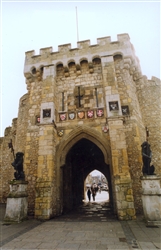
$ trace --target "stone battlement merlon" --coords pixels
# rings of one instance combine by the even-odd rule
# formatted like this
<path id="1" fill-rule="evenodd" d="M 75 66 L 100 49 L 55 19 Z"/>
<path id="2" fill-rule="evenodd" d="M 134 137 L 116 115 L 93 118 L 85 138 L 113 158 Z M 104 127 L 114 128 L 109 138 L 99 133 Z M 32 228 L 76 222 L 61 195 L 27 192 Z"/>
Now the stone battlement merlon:
<path id="1" fill-rule="evenodd" d="M 85 41 L 81 41 L 77 42 L 77 45 L 79 49 L 88 49 L 86 48 L 90 47 L 91 43 L 90 44 L 90 40 L 83 40 Z"/>
<path id="2" fill-rule="evenodd" d="M 152 86 L 161 86 L 161 80 L 159 78 L 152 76 L 151 79 L 146 79 L 148 80 L 147 85 Z"/>
<path id="3" fill-rule="evenodd" d="M 102 44 L 108 42 L 106 43 L 111 43 L 111 38 L 112 37 L 109 36 L 105 37 L 97 38 L 97 42 L 98 44 Z"/>
<path id="4" fill-rule="evenodd" d="M 53 50 L 52 45 L 51 47 L 41 48 L 40 51 L 40 55 L 43 55 L 52 53 L 52 48 Z"/>
<path id="5" fill-rule="evenodd" d="M 69 51 L 71 48 L 71 44 L 70 43 L 68 44 L 59 45 L 58 48 L 58 52 L 62 52 L 63 53 Z"/>

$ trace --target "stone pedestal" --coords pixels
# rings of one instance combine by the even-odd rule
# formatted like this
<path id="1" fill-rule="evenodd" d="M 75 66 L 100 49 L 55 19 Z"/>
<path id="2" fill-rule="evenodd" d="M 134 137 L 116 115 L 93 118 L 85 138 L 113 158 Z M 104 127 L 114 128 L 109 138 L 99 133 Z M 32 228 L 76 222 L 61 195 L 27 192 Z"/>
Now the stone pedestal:
<path id="1" fill-rule="evenodd" d="M 26 181 L 18 180 L 14 180 L 9 182 L 10 187 L 10 191 L 7 198 L 7 202 L 6 211 L 4 219 L 4 223 L 6 224 L 6 223 L 10 224 L 11 223 L 18 223 L 24 220 L 28 219 L 27 216 L 27 209 L 28 205 L 27 196 L 27 186 L 28 182 Z"/>
<path id="2" fill-rule="evenodd" d="M 143 176 L 141 177 L 142 189 L 142 199 L 144 215 L 148 225 L 161 225 L 161 194 L 160 181 L 160 177 L 155 175 L 146 175 L 148 176 Z"/>

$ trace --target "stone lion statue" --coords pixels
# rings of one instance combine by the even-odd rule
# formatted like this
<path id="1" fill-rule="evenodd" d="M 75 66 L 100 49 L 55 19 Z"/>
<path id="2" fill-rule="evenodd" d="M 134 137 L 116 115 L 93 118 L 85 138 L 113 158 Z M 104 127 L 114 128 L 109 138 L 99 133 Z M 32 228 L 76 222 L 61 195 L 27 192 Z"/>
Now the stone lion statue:
<path id="1" fill-rule="evenodd" d="M 16 171 L 14 172 L 14 176 L 16 180 L 25 180 L 25 175 L 23 169 L 23 158 L 24 154 L 21 152 L 17 152 L 16 155 L 14 162 L 11 164 L 14 168 Z"/>
<path id="2" fill-rule="evenodd" d="M 146 141 L 144 142 L 143 142 L 141 146 L 142 148 L 142 158 L 143 164 L 142 171 L 144 175 L 153 175 L 154 173 L 155 167 L 152 165 L 150 166 L 152 155 L 151 149 L 150 148 L 150 144 Z"/>

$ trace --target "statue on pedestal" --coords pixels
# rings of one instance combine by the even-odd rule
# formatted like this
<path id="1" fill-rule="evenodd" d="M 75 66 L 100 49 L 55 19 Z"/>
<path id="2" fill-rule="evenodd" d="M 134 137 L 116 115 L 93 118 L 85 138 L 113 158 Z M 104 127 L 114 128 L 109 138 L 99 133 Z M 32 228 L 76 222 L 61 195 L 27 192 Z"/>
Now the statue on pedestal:
<path id="1" fill-rule="evenodd" d="M 18 180 L 25 180 L 25 175 L 23 169 L 23 158 L 24 154 L 21 152 L 17 152 L 16 155 L 14 162 L 11 164 L 14 168 L 16 170 L 14 174 L 15 179 Z"/>
<path id="2" fill-rule="evenodd" d="M 152 165 L 150 166 L 152 155 L 152 153 L 150 147 L 150 143 L 149 145 L 148 141 L 144 141 L 146 142 L 143 142 L 141 146 L 142 148 L 142 157 L 143 165 L 142 169 L 143 175 L 153 175 L 155 170 L 155 167 Z"/>
<path id="3" fill-rule="evenodd" d="M 14 174 L 15 180 L 23 180 L 24 182 L 25 178 L 25 175 L 23 169 L 23 159 L 24 153 L 20 152 L 18 152 L 17 151 L 16 156 L 15 158 L 14 150 L 12 142 L 12 138 L 8 144 L 9 149 L 11 149 L 12 154 L 13 152 L 14 162 L 10 164 L 14 167 L 14 169 L 17 171 Z"/>
<path id="4" fill-rule="evenodd" d="M 28 182 L 26 181 L 25 180 L 25 175 L 23 169 L 23 159 L 24 153 L 22 152 L 17 152 L 15 156 L 14 151 L 12 140 L 8 143 L 9 150 L 10 149 L 13 154 L 14 160 L 11 164 L 14 168 L 15 170 L 14 175 L 15 179 L 9 181 L 9 185 L 10 191 L 7 197 L 7 202 L 6 211 L 4 219 L 4 223 L 7 224 L 14 223 L 18 223 L 27 219 L 28 219 L 27 215 L 28 207 L 28 203 L 27 196 L 28 198 L 27 187 Z"/>

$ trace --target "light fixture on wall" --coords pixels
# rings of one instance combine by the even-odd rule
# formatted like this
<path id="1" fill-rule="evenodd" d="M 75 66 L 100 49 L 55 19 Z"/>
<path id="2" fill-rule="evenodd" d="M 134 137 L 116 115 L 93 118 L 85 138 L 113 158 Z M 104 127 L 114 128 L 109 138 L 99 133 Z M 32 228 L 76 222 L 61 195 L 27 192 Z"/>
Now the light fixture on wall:
<path id="1" fill-rule="evenodd" d="M 54 128 L 57 129 L 57 127 L 54 120 L 52 120 L 53 125 L 54 123 Z"/>
<path id="2" fill-rule="evenodd" d="M 148 142 L 149 135 L 149 131 L 147 127 L 148 126 L 145 127 L 146 131 L 146 139 Z"/>
<path id="3" fill-rule="evenodd" d="M 106 122 L 104 126 L 102 127 L 102 131 L 105 133 L 107 133 L 109 130 L 107 119 L 106 117 Z"/>

